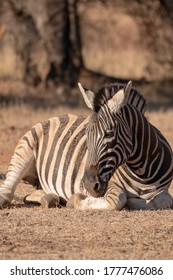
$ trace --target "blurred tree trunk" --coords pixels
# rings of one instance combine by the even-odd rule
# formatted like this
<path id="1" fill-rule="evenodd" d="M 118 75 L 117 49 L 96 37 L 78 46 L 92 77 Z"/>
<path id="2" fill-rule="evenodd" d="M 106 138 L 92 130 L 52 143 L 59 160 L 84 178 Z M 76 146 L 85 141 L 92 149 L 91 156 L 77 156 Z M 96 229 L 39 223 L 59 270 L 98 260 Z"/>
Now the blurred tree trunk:
<path id="1" fill-rule="evenodd" d="M 51 66 L 48 76 L 48 79 L 52 79 L 58 83 L 66 83 L 72 85 L 76 83 L 80 70 L 83 65 L 81 52 L 81 48 L 79 30 L 78 20 L 77 13 L 76 0 L 47 0 L 45 3 L 45 8 L 47 11 L 48 18 L 49 20 L 49 24 L 45 23 L 43 27 L 43 37 L 47 46 L 50 58 Z"/>
<path id="2" fill-rule="evenodd" d="M 0 0 L 0 42 L 1 58 L 7 66 L 5 70 L 1 65 L 0 72 L 1 78 L 23 80 L 27 83 L 36 85 L 42 82 L 48 85 L 51 81 L 57 85 L 66 83 L 70 85 L 76 83 L 80 70 L 83 65 L 81 53 L 81 49 L 79 31 L 76 0 L 25 0 Z M 9 58 L 12 62 L 8 63 Z"/>
<path id="3" fill-rule="evenodd" d="M 0 0 L 0 92 L 0 96 L 12 96 L 17 100 L 21 98 L 30 99 L 33 95 L 36 103 L 36 96 L 39 102 L 41 95 L 50 99 L 53 95 L 53 102 L 67 102 L 78 103 L 79 99 L 78 91 L 76 91 L 76 87 L 79 80 L 89 86 L 94 84 L 96 81 L 102 83 L 109 80 L 107 76 L 87 70 L 83 64 L 78 15 L 77 8 L 78 0 L 12 0 Z M 55 101 L 55 94 L 58 95 L 57 101 Z M 114 77 L 109 81 L 115 81 Z"/>

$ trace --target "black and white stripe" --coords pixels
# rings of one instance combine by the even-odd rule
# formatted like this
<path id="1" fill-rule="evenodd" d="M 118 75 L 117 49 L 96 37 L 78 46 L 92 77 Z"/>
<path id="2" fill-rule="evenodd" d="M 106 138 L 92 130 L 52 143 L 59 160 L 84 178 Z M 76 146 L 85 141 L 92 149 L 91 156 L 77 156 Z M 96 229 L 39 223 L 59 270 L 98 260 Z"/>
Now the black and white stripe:
<path id="1" fill-rule="evenodd" d="M 83 176 L 87 154 L 85 129 L 89 119 L 81 116 L 67 115 L 63 115 L 58 117 L 54 117 L 42 123 L 38 123 L 27 132 L 21 139 L 18 144 L 12 157 L 6 177 L 6 179 L 0 188 L 0 196 L 10 201 L 13 197 L 13 194 L 17 185 L 22 178 L 36 185 L 38 181 L 45 193 L 55 193 L 67 201 L 73 193 L 85 192 L 81 187 L 81 180 Z"/>

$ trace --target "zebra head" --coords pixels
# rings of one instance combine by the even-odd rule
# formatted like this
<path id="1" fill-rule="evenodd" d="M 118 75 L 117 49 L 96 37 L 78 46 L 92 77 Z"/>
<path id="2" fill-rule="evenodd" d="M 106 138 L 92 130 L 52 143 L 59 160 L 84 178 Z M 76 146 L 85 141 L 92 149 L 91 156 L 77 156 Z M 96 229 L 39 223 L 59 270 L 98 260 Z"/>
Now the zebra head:
<path id="1" fill-rule="evenodd" d="M 103 196 L 105 194 L 109 180 L 119 166 L 126 162 L 132 148 L 132 139 L 131 132 L 126 120 L 123 117 L 123 109 L 128 101 L 128 97 L 132 87 L 132 83 L 130 81 L 126 86 L 115 92 L 109 96 L 109 93 L 105 87 L 104 96 L 105 99 L 99 107 L 97 105 L 97 94 L 82 87 L 82 85 L 78 84 L 81 92 L 88 107 L 94 111 L 90 116 L 86 130 L 88 154 L 85 171 L 83 179 L 83 186 L 92 196 L 97 197 Z"/>

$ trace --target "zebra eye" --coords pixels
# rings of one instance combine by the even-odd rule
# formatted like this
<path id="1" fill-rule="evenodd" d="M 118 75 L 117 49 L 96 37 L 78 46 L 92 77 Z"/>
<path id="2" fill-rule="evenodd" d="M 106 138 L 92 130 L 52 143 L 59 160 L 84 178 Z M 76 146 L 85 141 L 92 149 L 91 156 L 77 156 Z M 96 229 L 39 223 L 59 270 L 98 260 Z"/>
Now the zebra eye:
<path id="1" fill-rule="evenodd" d="M 108 131 L 105 136 L 107 137 L 105 138 L 112 138 L 114 136 L 114 132 L 112 131 Z"/>

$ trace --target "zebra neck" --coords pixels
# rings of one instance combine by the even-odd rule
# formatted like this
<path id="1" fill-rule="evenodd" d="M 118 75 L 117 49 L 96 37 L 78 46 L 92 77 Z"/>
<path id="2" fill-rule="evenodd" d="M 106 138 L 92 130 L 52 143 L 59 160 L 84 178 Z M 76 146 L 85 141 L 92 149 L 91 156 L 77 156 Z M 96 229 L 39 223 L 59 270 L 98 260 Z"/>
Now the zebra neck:
<path id="1" fill-rule="evenodd" d="M 135 174 L 140 177 L 145 178 L 152 176 L 152 166 L 159 162 L 162 154 L 162 146 L 158 137 L 157 131 L 155 129 L 148 121 L 143 114 L 142 114 L 137 110 L 131 106 L 130 111 L 128 111 L 129 120 L 129 124 L 132 135 L 132 144 L 133 148 L 131 153 L 127 161 L 127 165 L 130 170 Z"/>
<path id="2" fill-rule="evenodd" d="M 173 158 L 171 149 L 168 143 L 162 134 L 152 125 L 150 123 L 139 111 L 134 108 L 131 108 L 130 113 L 130 127 L 132 134 L 132 140 L 133 148 L 131 154 L 128 158 L 126 164 L 129 170 L 135 175 L 140 177 L 141 179 L 151 183 L 160 180 L 161 176 L 172 173 L 172 164 Z"/>

